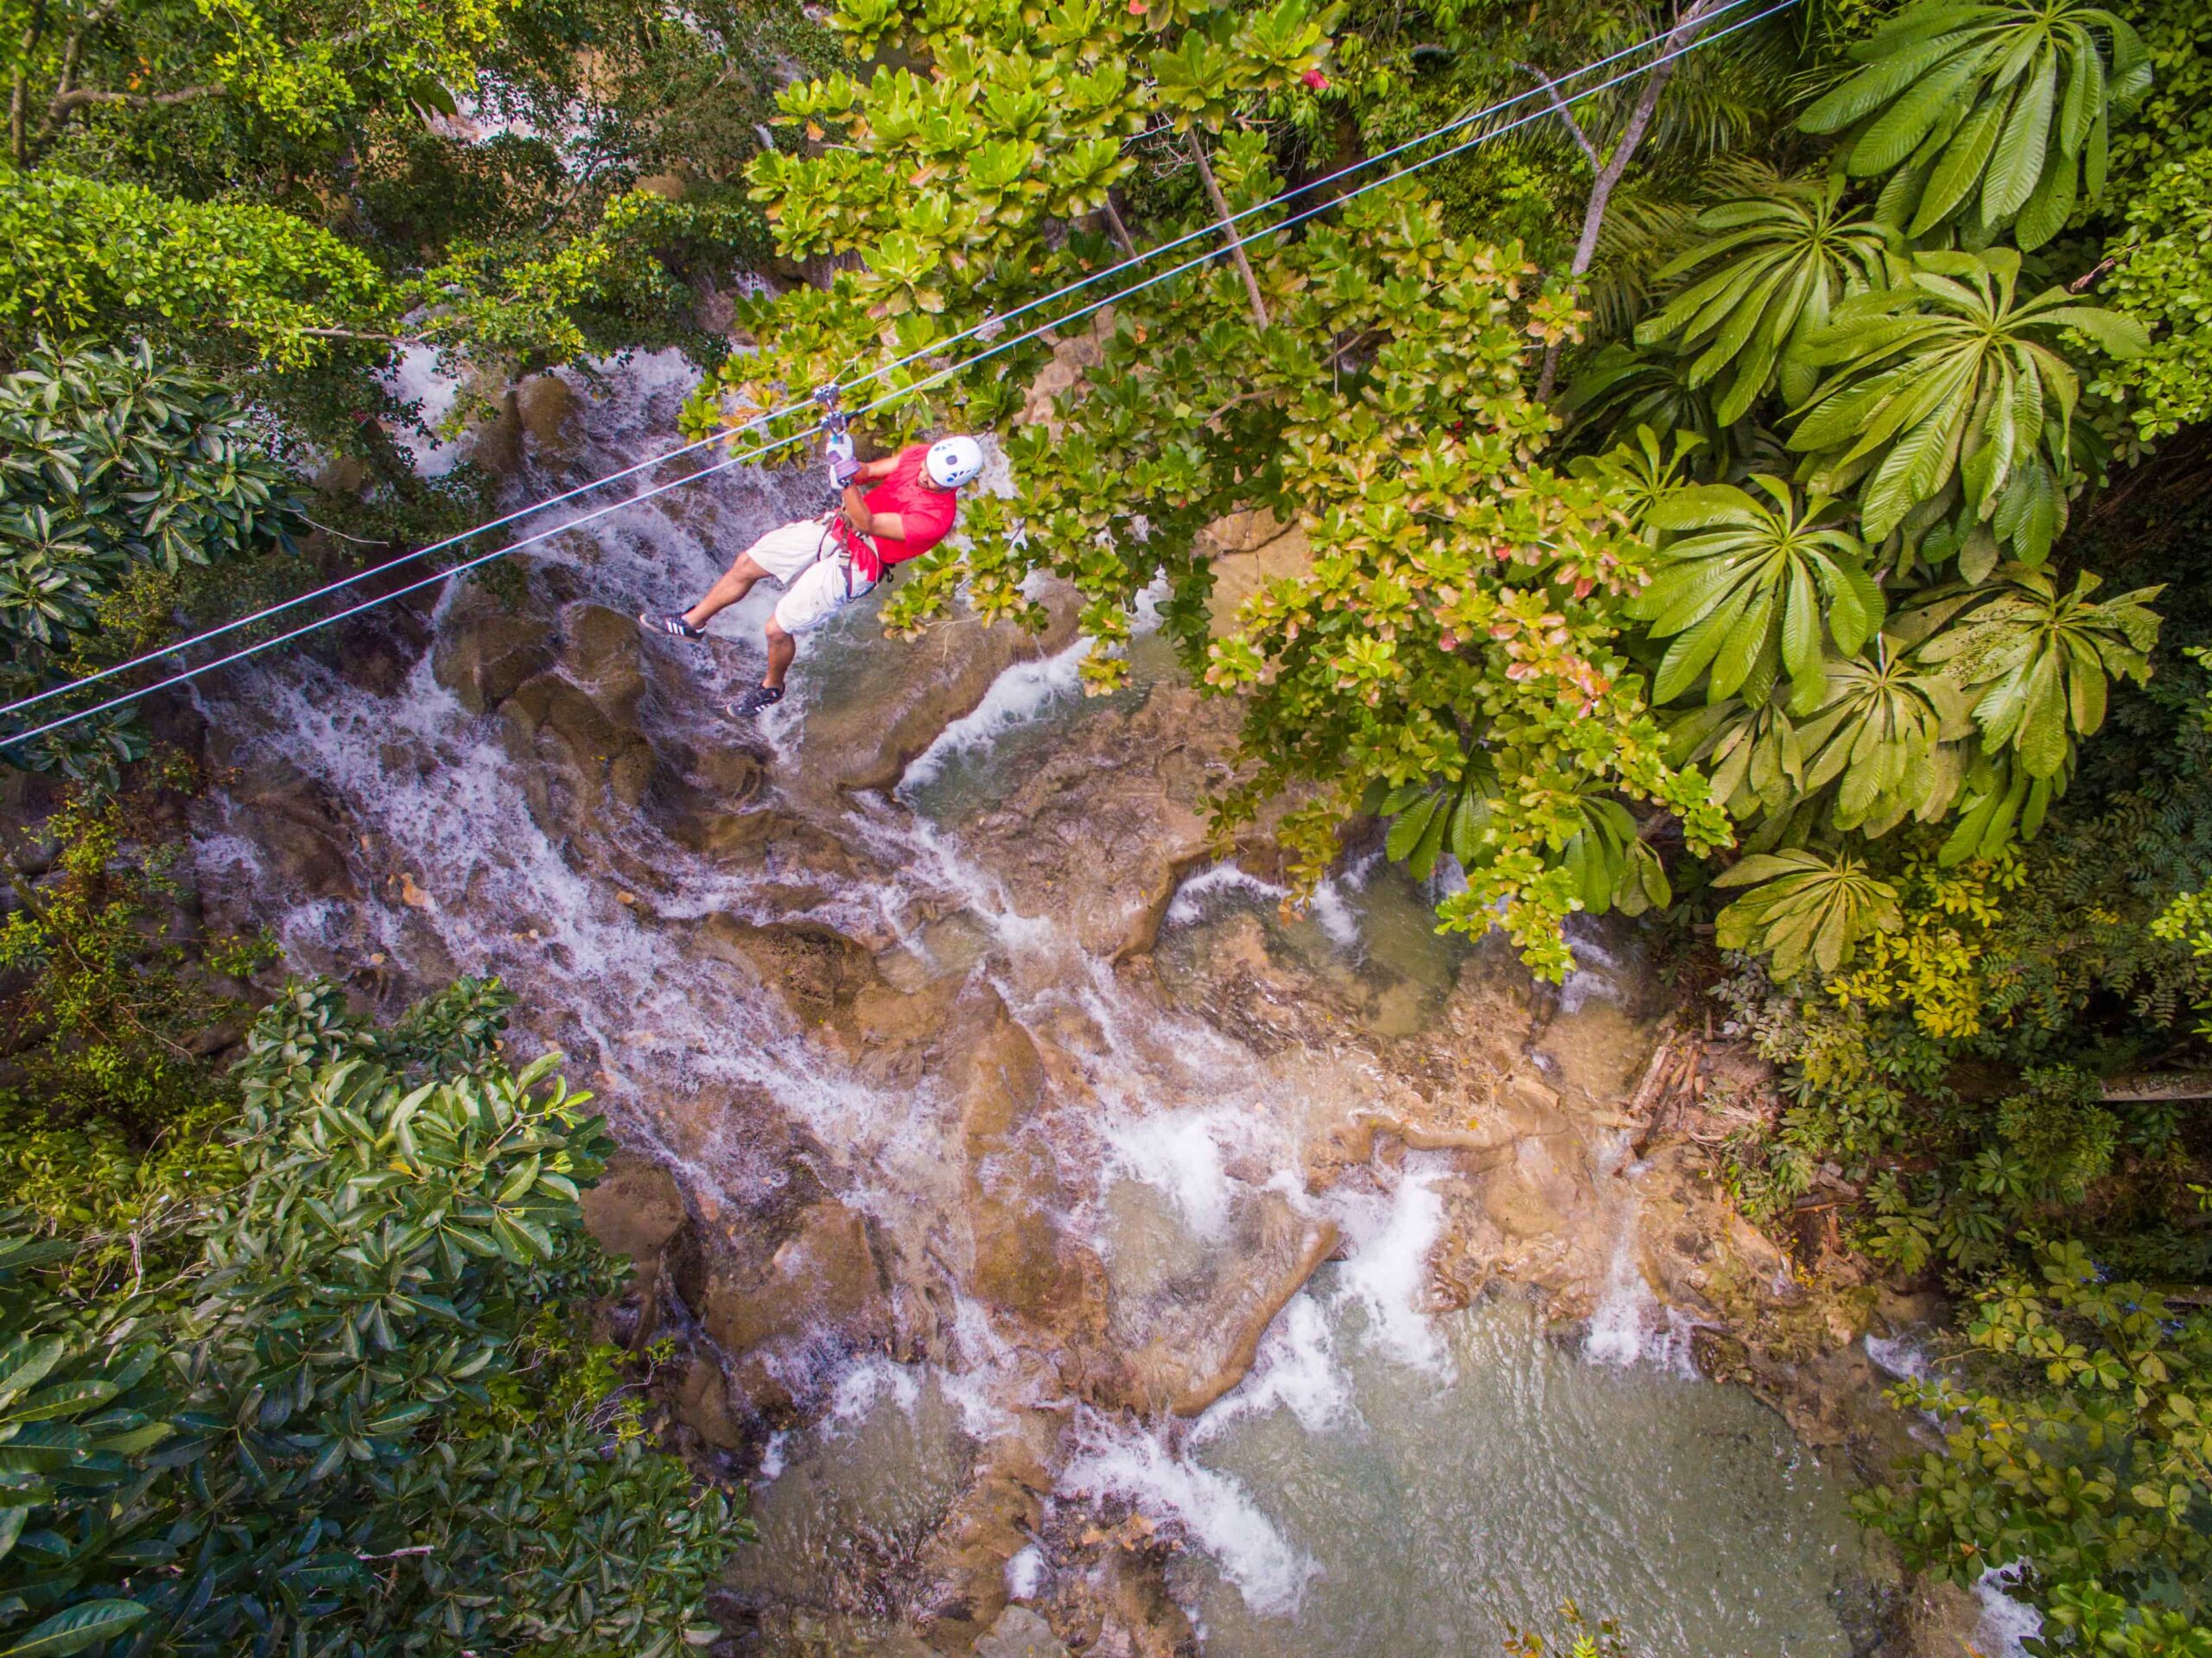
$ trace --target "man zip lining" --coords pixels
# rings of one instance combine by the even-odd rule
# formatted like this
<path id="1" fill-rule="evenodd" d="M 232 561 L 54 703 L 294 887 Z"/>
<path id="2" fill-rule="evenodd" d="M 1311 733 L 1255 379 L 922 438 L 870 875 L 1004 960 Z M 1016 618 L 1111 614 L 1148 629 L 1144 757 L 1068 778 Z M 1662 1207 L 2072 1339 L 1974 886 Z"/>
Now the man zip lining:
<path id="1" fill-rule="evenodd" d="M 958 488 L 979 474 L 984 457 L 978 441 L 963 435 L 909 447 L 893 456 L 859 465 L 842 416 L 833 411 L 825 420 L 832 476 L 839 489 L 838 506 L 818 520 L 800 520 L 770 530 L 753 543 L 695 606 L 682 613 L 642 612 L 639 620 L 647 630 L 679 639 L 699 640 L 712 617 L 743 599 L 763 577 L 772 577 L 785 588 L 765 628 L 768 661 L 763 683 L 725 707 L 732 718 L 750 719 L 782 700 L 798 635 L 815 627 L 883 580 L 888 568 L 924 554 L 950 533 L 957 517 Z"/>

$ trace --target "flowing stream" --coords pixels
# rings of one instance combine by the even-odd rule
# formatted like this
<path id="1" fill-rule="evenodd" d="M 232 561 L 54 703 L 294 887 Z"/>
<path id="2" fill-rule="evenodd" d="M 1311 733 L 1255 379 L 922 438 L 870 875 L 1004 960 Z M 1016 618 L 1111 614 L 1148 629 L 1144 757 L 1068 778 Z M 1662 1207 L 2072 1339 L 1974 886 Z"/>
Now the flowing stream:
<path id="1" fill-rule="evenodd" d="M 1226 1655 L 1484 1653 L 1567 1598 L 1622 1623 L 1640 1655 L 1843 1655 L 1872 1649 L 1873 1618 L 1840 1482 L 1747 1394 L 1697 1380 L 1643 1274 L 1637 1180 L 1612 1121 L 1653 1041 L 1634 950 L 1593 932 L 1565 994 L 1537 992 L 1499 945 L 1438 938 L 1426 893 L 1370 853 L 1352 855 L 1303 916 L 1285 917 L 1262 848 L 1209 848 L 1200 797 L 1225 775 L 1231 716 L 1184 689 L 1158 641 L 1141 637 L 1132 689 L 1086 702 L 1066 632 L 1024 642 L 959 618 L 912 645 L 882 640 L 865 606 L 804 642 L 791 698 L 753 732 L 715 711 L 759 669 L 758 628 L 774 594 L 758 593 L 695 651 L 643 640 L 628 615 L 699 590 L 758 530 L 817 505 L 811 474 L 731 474 L 547 544 L 508 587 L 463 589 L 420 625 L 356 635 L 210 696 L 211 749 L 238 779 L 200 823 L 200 862 L 219 909 L 280 908 L 289 958 L 388 1008 L 457 971 L 496 972 L 518 992 L 518 1045 L 559 1045 L 630 1147 L 675 1175 L 695 1242 L 670 1273 L 683 1327 L 711 1350 L 683 1430 L 751 1482 L 762 1541 L 739 1554 L 728 1585 L 751 1651 L 965 1651 L 1009 1600 L 1041 1608 L 1081 1650 Z M 518 499 L 664 444 L 689 375 L 672 359 L 641 359 L 521 442 Z M 1413 1149 L 1414 1116 L 1455 1143 Z"/>

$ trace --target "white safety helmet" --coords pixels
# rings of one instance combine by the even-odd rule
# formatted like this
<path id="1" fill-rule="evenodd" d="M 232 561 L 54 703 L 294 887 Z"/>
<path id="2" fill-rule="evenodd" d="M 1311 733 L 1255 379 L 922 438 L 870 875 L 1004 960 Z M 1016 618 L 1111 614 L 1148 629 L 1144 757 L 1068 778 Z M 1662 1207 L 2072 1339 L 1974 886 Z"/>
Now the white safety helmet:
<path id="1" fill-rule="evenodd" d="M 941 488 L 955 488 L 974 479 L 981 472 L 984 459 L 982 448 L 975 439 L 964 435 L 944 438 L 931 445 L 925 458 L 925 470 L 931 480 Z"/>

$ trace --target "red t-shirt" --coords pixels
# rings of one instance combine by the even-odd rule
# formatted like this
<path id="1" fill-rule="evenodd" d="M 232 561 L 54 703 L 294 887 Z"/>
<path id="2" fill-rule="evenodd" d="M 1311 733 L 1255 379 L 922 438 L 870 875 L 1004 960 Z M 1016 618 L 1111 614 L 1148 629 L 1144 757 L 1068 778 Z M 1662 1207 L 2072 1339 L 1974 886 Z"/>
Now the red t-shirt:
<path id="1" fill-rule="evenodd" d="M 871 515 L 891 513 L 901 517 L 905 537 L 877 538 L 854 533 L 840 517 L 835 524 L 840 537 L 851 553 L 855 568 L 871 583 L 880 579 L 884 567 L 915 557 L 937 544 L 951 530 L 957 511 L 956 492 L 938 488 L 930 482 L 924 468 L 929 445 L 915 445 L 899 452 L 892 473 L 863 494 L 863 504 Z"/>

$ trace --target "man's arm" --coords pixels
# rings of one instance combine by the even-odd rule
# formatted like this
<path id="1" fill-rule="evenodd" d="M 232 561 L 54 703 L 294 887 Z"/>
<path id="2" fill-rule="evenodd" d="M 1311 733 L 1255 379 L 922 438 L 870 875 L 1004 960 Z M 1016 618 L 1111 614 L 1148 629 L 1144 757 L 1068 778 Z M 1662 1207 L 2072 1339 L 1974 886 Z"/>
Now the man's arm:
<path id="1" fill-rule="evenodd" d="M 840 511 L 848 525 L 857 534 L 905 540 L 905 526 L 901 515 L 893 512 L 870 514 L 865 505 L 860 489 L 849 484 L 842 495 Z"/>
<path id="2" fill-rule="evenodd" d="M 885 536 L 904 540 L 903 524 L 898 513 L 871 515 L 865 505 L 860 486 L 888 477 L 895 470 L 899 456 L 894 454 L 861 465 L 841 493 L 839 513 L 855 534 Z"/>

